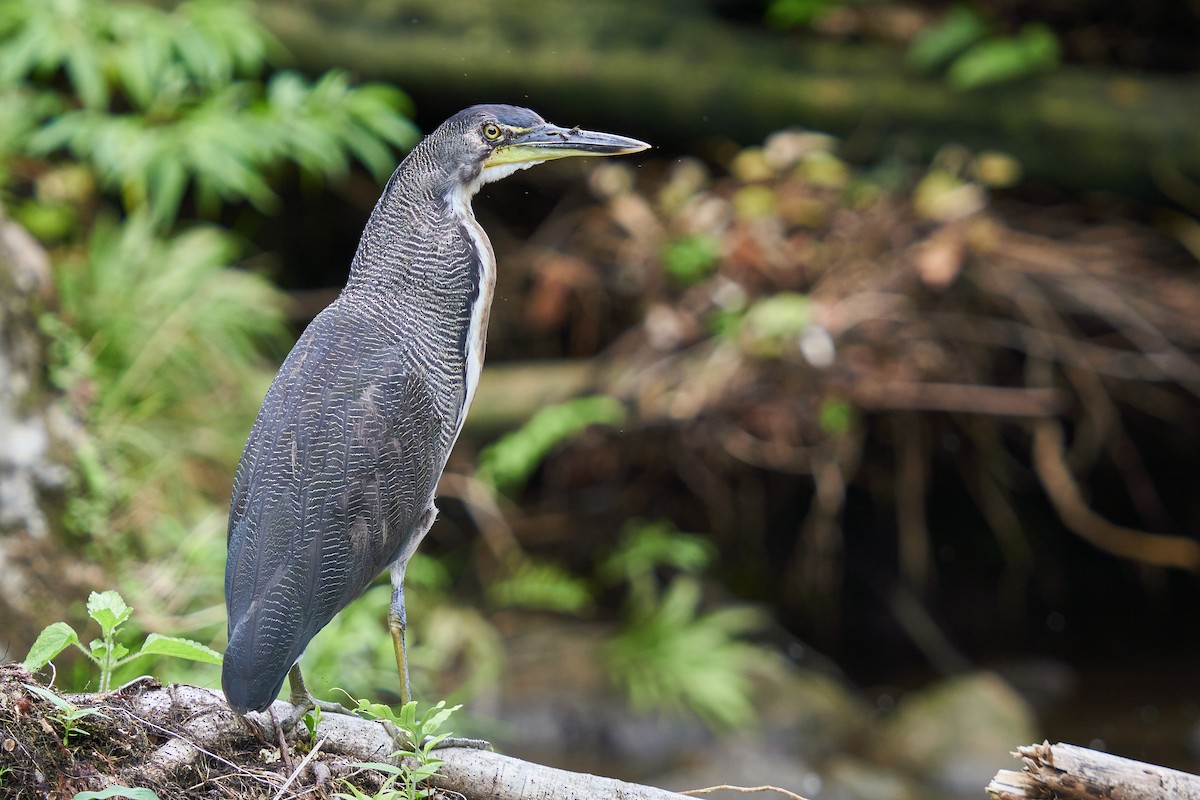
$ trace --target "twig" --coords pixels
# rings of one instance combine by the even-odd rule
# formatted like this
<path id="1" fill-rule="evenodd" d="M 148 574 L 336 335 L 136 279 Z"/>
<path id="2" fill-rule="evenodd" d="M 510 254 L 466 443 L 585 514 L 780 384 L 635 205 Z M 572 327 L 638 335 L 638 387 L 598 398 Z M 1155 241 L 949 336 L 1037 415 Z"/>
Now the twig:
<path id="1" fill-rule="evenodd" d="M 1033 454 L 1035 470 L 1057 513 L 1067 527 L 1097 547 L 1119 556 L 1158 566 L 1172 567 L 1193 571 L 1200 571 L 1200 543 L 1186 538 L 1151 533 L 1116 525 L 1095 513 L 1082 499 L 1077 485 L 1065 462 L 1061 424 L 1054 420 L 1041 420 L 1035 427 Z"/>
<path id="2" fill-rule="evenodd" d="M 478 480 L 466 474 L 454 473 L 444 473 L 439 484 L 439 493 L 444 496 L 456 497 L 461 502 L 479 531 L 482 538 L 497 563 L 506 564 L 522 553 L 522 549 L 492 491 Z"/>
<path id="3" fill-rule="evenodd" d="M 300 774 L 308 764 L 317 754 L 327 739 L 323 738 L 313 746 L 309 752 L 296 767 L 281 787 L 273 800 L 282 800 L 284 793 L 291 784 Z"/>
<path id="4" fill-rule="evenodd" d="M 985 790 L 993 800 L 1028 800 L 1051 797 L 1061 800 L 1131 800 L 1135 798 L 1171 798 L 1175 800 L 1200 800 L 1200 776 L 1195 775 L 1062 743 L 1051 745 L 1046 742 L 1036 745 L 1022 746 L 1013 755 L 1024 761 L 1024 771 L 1000 770 Z"/>
<path id="5" fill-rule="evenodd" d="M 680 794 L 692 796 L 706 794 L 716 791 L 730 791 L 742 793 L 773 792 L 780 794 L 793 800 L 807 800 L 802 796 L 776 786 L 766 785 L 755 787 L 745 787 L 723 784 L 706 788 L 681 791 Z"/>
<path id="6" fill-rule="evenodd" d="M 946 383 L 889 381 L 865 386 L 853 392 L 851 398 L 858 406 L 871 410 L 908 410 L 939 411 L 997 416 L 1019 416 L 1032 417 L 1051 416 L 1062 412 L 1066 406 L 1066 395 L 1057 389 L 988 386 Z"/>

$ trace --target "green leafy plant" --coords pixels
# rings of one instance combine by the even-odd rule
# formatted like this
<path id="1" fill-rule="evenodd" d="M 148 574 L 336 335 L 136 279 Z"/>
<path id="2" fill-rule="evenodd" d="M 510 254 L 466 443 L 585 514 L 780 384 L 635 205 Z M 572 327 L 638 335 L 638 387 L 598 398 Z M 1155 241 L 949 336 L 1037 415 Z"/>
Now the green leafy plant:
<path id="1" fill-rule="evenodd" d="M 847 0 L 770 0 L 766 10 L 765 19 L 772 26 L 784 29 L 809 26 L 819 21 L 833 10 L 848 4 Z"/>
<path id="2" fill-rule="evenodd" d="M 195 227 L 175 236 L 157 236 L 145 214 L 135 214 L 120 225 L 102 220 L 94 227 L 87 251 L 64 257 L 57 271 L 61 312 L 42 325 L 58 344 L 56 377 L 62 386 L 96 386 L 94 401 L 82 411 L 104 459 L 81 449 L 81 472 L 99 515 L 72 515 L 79 529 L 95 532 L 136 493 L 141 500 L 136 511 L 145 519 L 170 509 L 187 510 L 199 500 L 190 486 L 176 478 L 191 465 L 230 465 L 236 458 L 241 438 L 228 435 L 230 413 L 249 420 L 266 381 L 266 360 L 260 355 L 265 344 L 282 340 L 283 319 L 276 291 L 263 277 L 229 267 L 238 249 L 232 238 L 214 226 Z"/>
<path id="3" fill-rule="evenodd" d="M 832 398 L 825 398 L 821 403 L 818 413 L 818 423 L 823 432 L 832 436 L 841 436 L 845 435 L 854 429 L 858 421 L 858 415 L 854 405 L 844 400 Z"/>
<path id="4" fill-rule="evenodd" d="M 522 428 L 506 435 L 487 447 L 480 453 L 477 477 L 485 484 L 494 489 L 512 491 L 521 487 L 545 457 L 555 446 L 594 425 L 618 426 L 625 420 L 625 410 L 618 400 L 606 396 L 588 396 L 541 408 Z"/>
<path id="5" fill-rule="evenodd" d="M 950 85 L 963 90 L 1012 80 L 1055 69 L 1061 61 L 1061 50 L 1057 37 L 1047 26 L 1036 23 L 1027 24 L 1014 36 L 995 34 L 993 25 L 980 12 L 969 6 L 961 5 L 951 8 L 939 22 L 927 28 L 914 41 L 909 50 L 908 63 L 920 72 L 932 73 L 943 70 Z"/>
<path id="6" fill-rule="evenodd" d="M 303 718 L 303 723 L 309 735 L 309 741 L 316 741 L 316 731 L 324 717 L 321 708 L 315 707 L 305 714 Z"/>
<path id="7" fill-rule="evenodd" d="M 667 243 L 663 248 L 661 256 L 664 269 L 676 282 L 684 286 L 689 286 L 699 282 L 713 273 L 720 258 L 722 244 L 720 239 L 708 233 L 698 233 L 681 237 Z"/>
<path id="8" fill-rule="evenodd" d="M 742 318 L 739 331 L 742 345 L 749 352 L 766 357 L 778 356 L 789 343 L 795 343 L 812 322 L 813 306 L 811 299 L 805 294 L 793 292 L 778 292 L 752 303 Z"/>
<path id="9" fill-rule="evenodd" d="M 243 0 L 197 0 L 166 11 L 142 4 L 81 0 L 13 0 L 0 23 L 0 86 L 26 85 L 39 95 L 53 98 L 24 144 L 33 155 L 48 155 L 65 149 L 92 169 L 103 187 L 118 191 L 128 210 L 144 210 L 159 227 L 172 223 L 189 186 L 195 190 L 198 206 L 212 213 L 223 202 L 245 200 L 266 209 L 276 201 L 266 177 L 270 170 L 288 160 L 318 176 L 335 177 L 345 172 L 350 154 L 382 178 L 393 166 L 391 147 L 412 145 L 417 131 L 395 111 L 408 103 L 399 90 L 380 84 L 355 88 L 343 73 L 331 72 L 310 83 L 294 72 L 281 71 L 262 83 L 270 52 L 280 50 Z M 53 78 L 64 75 L 72 93 L 56 92 Z"/>
<path id="10" fill-rule="evenodd" d="M 383 722 L 389 730 L 401 732 L 408 745 L 392 755 L 406 757 L 399 765 L 377 762 L 363 762 L 356 766 L 384 772 L 389 775 L 379 793 L 368 795 L 344 780 L 348 793 L 337 792 L 334 796 L 346 800 L 418 800 L 431 794 L 421 784 L 435 773 L 443 762 L 432 754 L 438 745 L 452 734 L 440 730 L 461 705 L 447 707 L 443 700 L 419 714 L 417 701 L 411 701 L 400 708 L 398 714 L 388 706 L 358 699 L 353 710 L 363 716 Z"/>
<path id="11" fill-rule="evenodd" d="M 22 684 L 25 688 L 52 704 L 56 709 L 52 716 L 59 724 L 63 730 L 62 742 L 64 746 L 68 745 L 72 734 L 88 735 L 88 732 L 79 725 L 80 720 L 93 716 L 104 718 L 108 718 L 96 708 L 78 708 L 51 690 L 31 684 Z"/>
<path id="12" fill-rule="evenodd" d="M 627 527 L 620 547 L 602 564 L 600 575 L 610 583 L 625 582 L 629 586 L 623 626 L 605 647 L 604 656 L 611 677 L 627 691 L 634 706 L 693 711 L 715 728 L 748 726 L 754 718 L 749 679 L 750 671 L 769 660 L 763 650 L 744 638 L 762 626 L 761 612 L 744 606 L 706 612 L 701 611 L 701 588 L 697 576 L 713 558 L 710 545 L 699 537 L 677 532 L 669 523 L 633 521 Z M 661 577 L 666 570 L 676 573 L 668 578 Z"/>
<path id="13" fill-rule="evenodd" d="M 488 586 L 488 598 L 492 604 L 499 607 L 524 608 L 574 614 L 583 611 L 593 605 L 593 598 L 586 581 L 571 574 L 556 564 L 523 557 L 504 577 Z"/>
<path id="14" fill-rule="evenodd" d="M 221 664 L 221 656 L 210 648 L 190 640 L 151 633 L 136 652 L 131 652 L 127 646 L 117 641 L 117 632 L 132 616 L 132 610 L 118 593 L 112 590 L 90 595 L 87 606 L 89 615 L 101 628 L 101 638 L 92 641 L 84 648 L 76 631 L 64 622 L 53 623 L 40 633 L 24 662 L 24 667 L 32 672 L 40 669 L 69 647 L 75 647 L 100 669 L 99 692 L 109 691 L 113 673 L 117 668 L 138 658 L 150 655 L 168 656 L 211 664 Z"/>

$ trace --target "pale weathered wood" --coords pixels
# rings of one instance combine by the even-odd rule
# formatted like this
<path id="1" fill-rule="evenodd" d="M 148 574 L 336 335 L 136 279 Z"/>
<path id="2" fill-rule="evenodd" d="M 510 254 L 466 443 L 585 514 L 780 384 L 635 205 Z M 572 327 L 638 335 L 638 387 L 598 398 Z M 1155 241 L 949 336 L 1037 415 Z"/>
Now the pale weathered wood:
<path id="1" fill-rule="evenodd" d="M 1063 743 L 1052 745 L 1045 743 L 1020 747 L 1015 755 L 1025 762 L 1024 772 L 1000 770 L 987 788 L 988 795 L 996 800 L 1025 800 L 1029 798 L 1055 798 L 1059 800 L 1154 800 L 1200 800 L 1200 776 Z"/>
<path id="2" fill-rule="evenodd" d="M 185 685 L 162 686 L 148 676 L 107 694 L 68 694 L 67 699 L 76 706 L 100 710 L 110 718 L 126 720 L 167 736 L 165 743 L 141 760 L 132 759 L 114 778 L 129 785 L 162 785 L 198 770 L 208 773 L 235 766 L 222 756 L 231 742 L 246 738 L 252 728 L 264 743 L 279 740 L 272 720 L 287 720 L 295 709 L 291 704 L 276 700 L 269 712 L 241 718 L 232 712 L 218 690 Z M 549 767 L 478 749 L 451 747 L 436 751 L 443 763 L 429 783 L 469 800 L 686 800 L 683 795 L 649 786 Z M 381 724 L 355 716 L 329 713 L 322 715 L 314 737 L 322 749 L 312 765 L 335 778 L 362 771 L 360 762 L 388 762 L 397 745 Z M 299 769 L 288 778 L 291 791 L 282 797 L 302 796 L 307 786 L 310 790 L 315 777 Z M 254 769 L 266 786 L 273 786 L 280 776 Z"/>

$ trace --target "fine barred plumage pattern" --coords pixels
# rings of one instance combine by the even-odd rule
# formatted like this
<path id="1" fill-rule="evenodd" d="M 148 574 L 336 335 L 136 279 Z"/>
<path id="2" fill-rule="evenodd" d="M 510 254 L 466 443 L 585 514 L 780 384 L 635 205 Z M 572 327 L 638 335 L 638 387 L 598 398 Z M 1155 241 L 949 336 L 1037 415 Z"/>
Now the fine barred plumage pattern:
<path id="1" fill-rule="evenodd" d="M 403 694 L 408 692 L 403 659 L 403 569 L 435 518 L 434 492 L 479 380 L 496 264 L 490 243 L 471 212 L 470 199 L 482 184 L 529 165 L 560 156 L 633 152 L 646 146 L 636 140 L 552 127 L 531 111 L 507 106 L 477 106 L 457 114 L 414 148 L 393 174 L 365 227 L 345 289 L 306 329 L 272 383 L 247 442 L 235 476 L 230 512 L 226 585 L 229 632 L 221 682 L 231 706 L 240 713 L 267 708 L 313 636 L 387 568 L 392 568 L 394 590 L 392 615 Z"/>

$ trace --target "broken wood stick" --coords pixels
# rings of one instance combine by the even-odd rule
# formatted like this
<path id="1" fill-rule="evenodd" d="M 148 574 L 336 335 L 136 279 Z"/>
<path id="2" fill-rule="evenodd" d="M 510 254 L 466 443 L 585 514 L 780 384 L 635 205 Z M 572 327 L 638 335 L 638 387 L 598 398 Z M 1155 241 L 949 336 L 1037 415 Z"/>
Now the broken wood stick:
<path id="1" fill-rule="evenodd" d="M 1045 742 L 1018 748 L 1014 755 L 1024 761 L 1024 771 L 1000 770 L 985 790 L 993 800 L 1029 800 L 1033 798 L 1055 798 L 1061 800 L 1158 800 L 1165 797 L 1174 800 L 1200 800 L 1200 776 L 1137 761 L 1069 744 Z"/>

